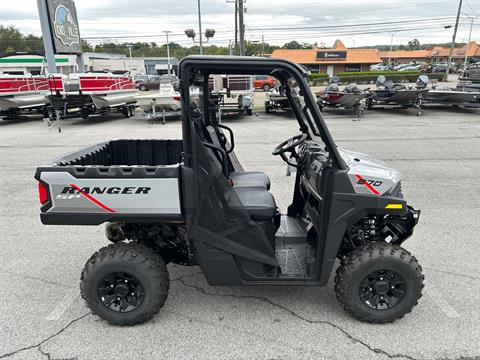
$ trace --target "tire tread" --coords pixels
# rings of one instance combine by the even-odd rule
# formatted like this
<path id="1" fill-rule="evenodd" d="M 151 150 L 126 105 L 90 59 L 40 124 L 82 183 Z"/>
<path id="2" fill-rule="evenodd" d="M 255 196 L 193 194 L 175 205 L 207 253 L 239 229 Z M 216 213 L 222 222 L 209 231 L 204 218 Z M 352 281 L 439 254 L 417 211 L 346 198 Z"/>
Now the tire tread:
<path id="1" fill-rule="evenodd" d="M 351 315 L 359 320 L 371 323 L 388 323 L 396 320 L 411 312 L 413 308 L 418 302 L 422 295 L 421 291 L 424 286 L 424 276 L 422 272 L 422 268 L 415 257 L 411 253 L 399 246 L 386 243 L 371 243 L 357 248 L 342 259 L 340 265 L 337 269 L 334 281 L 334 289 L 338 300 L 342 307 Z M 381 257 L 389 257 L 398 259 L 405 263 L 415 272 L 418 279 L 421 283 L 420 293 L 413 304 L 402 314 L 399 317 L 390 319 L 378 319 L 361 312 L 353 306 L 348 300 L 347 294 L 350 289 L 347 285 L 348 281 L 357 269 L 359 265 L 378 256 Z"/>
<path id="2" fill-rule="evenodd" d="M 157 279 L 158 287 L 152 295 L 156 300 L 149 308 L 144 311 L 136 318 L 126 321 L 121 320 L 117 321 L 110 319 L 105 319 L 109 322 L 116 325 L 133 325 L 144 322 L 156 315 L 167 300 L 170 283 L 167 267 L 162 258 L 150 248 L 142 244 L 135 242 L 117 242 L 102 248 L 93 254 L 86 263 L 80 277 L 80 291 L 82 297 L 93 314 L 103 318 L 96 308 L 89 303 L 87 293 L 87 279 L 99 268 L 103 265 L 109 262 L 119 260 L 126 262 L 132 262 L 150 272 L 153 277 Z"/>

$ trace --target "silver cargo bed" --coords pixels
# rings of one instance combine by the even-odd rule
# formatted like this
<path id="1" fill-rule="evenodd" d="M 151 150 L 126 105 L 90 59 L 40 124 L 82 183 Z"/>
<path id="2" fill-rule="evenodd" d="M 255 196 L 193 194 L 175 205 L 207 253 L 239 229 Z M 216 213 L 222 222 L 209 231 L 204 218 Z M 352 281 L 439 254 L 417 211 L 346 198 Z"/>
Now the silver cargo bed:
<path id="1" fill-rule="evenodd" d="M 44 201 L 41 211 L 41 220 L 43 224 L 82 225 L 94 225 L 113 221 L 154 222 L 182 220 L 181 192 L 182 140 L 113 140 L 88 147 L 60 157 L 37 169 L 35 177 L 39 182 L 40 191 L 44 193 Z"/>

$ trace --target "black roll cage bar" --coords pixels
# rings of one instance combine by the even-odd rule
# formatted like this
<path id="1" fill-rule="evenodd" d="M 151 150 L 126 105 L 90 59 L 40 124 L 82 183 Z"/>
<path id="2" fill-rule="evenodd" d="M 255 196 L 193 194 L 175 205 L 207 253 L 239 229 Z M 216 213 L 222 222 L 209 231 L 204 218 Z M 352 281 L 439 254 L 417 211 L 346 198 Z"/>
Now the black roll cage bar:
<path id="1" fill-rule="evenodd" d="M 302 93 L 307 107 L 311 112 L 315 124 L 320 134 L 316 134 L 311 124 L 306 124 L 304 120 L 303 109 L 299 109 L 288 86 L 286 93 L 300 126 L 300 131 L 304 132 L 311 138 L 309 131 L 320 137 L 326 146 L 334 165 L 340 170 L 347 170 L 347 167 L 340 154 L 306 81 L 305 77 L 308 73 L 304 68 L 287 60 L 252 57 L 224 56 L 187 56 L 179 62 L 179 71 L 182 105 L 182 128 L 184 143 L 185 161 L 187 166 L 191 166 L 192 154 L 192 141 L 191 136 L 192 122 L 190 118 L 190 97 L 189 88 L 193 80 L 192 75 L 203 75 L 203 84 L 204 102 L 208 102 L 208 77 L 213 74 L 258 75 L 269 75 L 276 76 L 281 82 L 285 82 L 288 77 L 282 75 L 289 74 L 297 83 Z"/>

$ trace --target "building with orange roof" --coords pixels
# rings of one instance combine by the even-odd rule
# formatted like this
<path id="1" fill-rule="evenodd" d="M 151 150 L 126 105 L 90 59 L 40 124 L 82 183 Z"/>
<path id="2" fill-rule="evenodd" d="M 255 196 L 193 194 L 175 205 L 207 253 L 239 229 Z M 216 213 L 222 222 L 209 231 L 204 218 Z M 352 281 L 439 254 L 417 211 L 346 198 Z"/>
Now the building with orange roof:
<path id="1" fill-rule="evenodd" d="M 386 63 L 390 60 L 394 63 L 398 64 L 407 63 L 414 61 L 419 62 L 427 62 L 436 63 L 449 61 L 448 60 L 450 48 L 438 47 L 434 47 L 429 49 L 408 51 L 403 50 L 397 51 L 390 51 L 380 52 L 380 56 Z M 466 56 L 473 61 L 480 61 L 480 44 L 472 40 L 470 43 L 458 48 L 454 48 L 452 56 L 453 63 L 462 63 Z"/>
<path id="2" fill-rule="evenodd" d="M 380 52 L 379 56 L 387 63 L 390 61 L 397 64 L 403 64 L 413 62 L 413 61 L 418 62 L 428 62 L 431 57 L 432 51 L 430 50 L 415 50 L 411 51 L 401 50 L 396 51 L 388 51 Z"/>
<path id="3" fill-rule="evenodd" d="M 453 49 L 452 57 L 452 61 L 456 62 L 456 63 L 464 61 L 466 54 L 468 58 L 473 60 L 480 61 L 480 44 L 472 40 L 471 42 L 461 47 Z M 431 50 L 431 59 L 435 62 L 444 62 L 448 61 L 449 54 L 450 50 L 449 48 L 435 47 Z"/>
<path id="4" fill-rule="evenodd" d="M 348 49 L 340 40 L 336 40 L 333 47 L 329 49 L 322 49 L 318 48 L 293 50 L 287 49 L 278 49 L 273 51 L 270 58 L 275 58 L 286 59 L 297 63 L 303 65 L 313 72 L 322 72 L 334 75 L 340 72 L 353 71 L 368 71 L 371 65 L 383 62 L 377 49 Z"/>

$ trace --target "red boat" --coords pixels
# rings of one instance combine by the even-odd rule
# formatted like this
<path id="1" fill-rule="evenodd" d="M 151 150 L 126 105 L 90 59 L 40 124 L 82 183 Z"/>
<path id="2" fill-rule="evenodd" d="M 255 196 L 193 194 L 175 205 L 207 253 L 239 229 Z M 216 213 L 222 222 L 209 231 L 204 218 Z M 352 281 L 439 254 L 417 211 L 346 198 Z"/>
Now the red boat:
<path id="1" fill-rule="evenodd" d="M 46 101 L 45 97 L 49 92 L 49 84 L 48 80 L 45 76 L 3 75 L 0 78 L 0 117 L 7 119 L 16 117 L 27 111 L 36 111 L 42 113 L 44 110 Z"/>
<path id="2" fill-rule="evenodd" d="M 50 92 L 47 97 L 48 101 L 48 114 L 51 119 L 60 117 L 62 118 L 79 116 L 86 118 L 93 114 L 101 114 L 111 111 L 116 111 L 121 112 L 127 117 L 133 116 L 136 101 L 135 96 L 137 92 L 135 88 L 133 80 L 127 76 L 121 75 L 90 73 L 83 74 L 71 74 L 68 76 L 60 74 L 53 74 L 48 77 L 48 83 Z"/>

